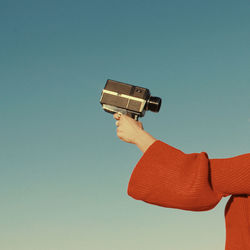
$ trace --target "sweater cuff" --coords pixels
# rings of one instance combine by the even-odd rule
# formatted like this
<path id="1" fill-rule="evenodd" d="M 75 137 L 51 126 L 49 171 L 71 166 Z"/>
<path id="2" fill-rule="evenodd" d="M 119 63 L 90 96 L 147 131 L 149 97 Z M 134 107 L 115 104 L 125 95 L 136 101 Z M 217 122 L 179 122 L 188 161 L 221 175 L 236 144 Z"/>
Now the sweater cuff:
<path id="1" fill-rule="evenodd" d="M 163 154 L 168 160 L 174 159 L 175 162 L 181 161 L 185 154 L 181 151 L 159 140 L 158 140 L 149 146 L 149 147 L 144 153 L 136 165 L 131 175 L 129 182 L 127 191 L 128 195 L 138 200 L 145 196 L 148 192 L 148 191 L 152 189 L 155 184 L 154 180 L 160 176 L 164 176 L 166 171 L 166 166 L 162 166 L 162 163 L 161 159 Z"/>

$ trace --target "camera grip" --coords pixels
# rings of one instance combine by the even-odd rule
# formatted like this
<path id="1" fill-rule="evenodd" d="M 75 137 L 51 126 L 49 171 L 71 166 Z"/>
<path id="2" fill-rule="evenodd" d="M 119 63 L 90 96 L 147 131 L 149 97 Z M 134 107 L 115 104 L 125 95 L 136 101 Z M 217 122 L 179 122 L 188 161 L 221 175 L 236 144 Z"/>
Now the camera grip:
<path id="1" fill-rule="evenodd" d="M 137 114 L 131 113 L 128 112 L 127 115 L 133 119 L 137 121 L 138 121 L 139 117 Z"/>

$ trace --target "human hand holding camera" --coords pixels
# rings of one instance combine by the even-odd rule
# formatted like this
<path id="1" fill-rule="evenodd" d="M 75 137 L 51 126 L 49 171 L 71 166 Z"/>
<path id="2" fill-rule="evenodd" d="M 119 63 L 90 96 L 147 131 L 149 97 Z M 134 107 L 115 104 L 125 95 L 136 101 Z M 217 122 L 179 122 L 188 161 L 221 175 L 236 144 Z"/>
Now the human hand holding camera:
<path id="1" fill-rule="evenodd" d="M 144 153 L 150 145 L 154 143 L 156 139 L 144 130 L 141 122 L 137 121 L 139 117 L 143 117 L 145 115 L 145 111 L 159 112 L 161 105 L 161 97 L 151 96 L 149 89 L 133 85 L 115 81 L 108 79 L 101 95 L 100 102 L 104 110 L 109 113 L 114 114 L 114 119 L 116 119 L 117 132 L 117 136 L 122 140 L 128 143 L 134 144 Z"/>
<path id="2" fill-rule="evenodd" d="M 150 145 L 156 141 L 156 139 L 144 130 L 143 127 L 142 123 L 133 119 L 126 115 L 124 115 L 120 113 L 115 113 L 113 117 L 116 119 L 117 132 L 117 136 L 122 140 L 128 143 L 130 143 L 134 144 L 144 153 Z"/>

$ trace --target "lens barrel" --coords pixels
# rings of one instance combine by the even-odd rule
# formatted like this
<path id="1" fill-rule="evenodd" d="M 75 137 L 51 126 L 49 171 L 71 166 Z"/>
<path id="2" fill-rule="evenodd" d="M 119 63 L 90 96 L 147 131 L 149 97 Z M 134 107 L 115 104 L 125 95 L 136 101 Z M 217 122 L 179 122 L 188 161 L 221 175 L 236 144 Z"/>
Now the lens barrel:
<path id="1" fill-rule="evenodd" d="M 147 104 L 147 110 L 149 110 L 153 112 L 159 112 L 161 105 L 161 98 L 152 96 L 150 96 L 150 97 Z"/>

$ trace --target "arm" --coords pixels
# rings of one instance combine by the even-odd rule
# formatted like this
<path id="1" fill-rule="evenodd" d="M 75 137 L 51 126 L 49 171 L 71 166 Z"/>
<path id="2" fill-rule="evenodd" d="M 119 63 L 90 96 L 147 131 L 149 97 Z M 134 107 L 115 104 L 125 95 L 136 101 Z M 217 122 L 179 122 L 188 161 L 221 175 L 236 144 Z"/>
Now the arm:
<path id="1" fill-rule="evenodd" d="M 129 182 L 128 189 L 128 194 L 135 199 L 144 201 L 153 204 L 161 206 L 191 210 L 205 210 L 213 208 L 221 199 L 221 195 L 216 193 L 211 186 L 209 165 L 207 155 L 204 153 L 188 155 L 162 142 L 157 140 L 144 130 L 142 124 L 124 115 L 115 114 L 117 129 L 117 136 L 123 141 L 137 145 L 140 150 L 144 153 L 142 157 L 134 169 Z"/>
<path id="2" fill-rule="evenodd" d="M 186 210 L 199 211 L 211 209 L 219 202 L 222 196 L 221 194 L 214 190 L 211 184 L 209 161 L 206 153 L 202 152 L 203 153 L 186 154 L 179 150 L 160 141 L 155 141 L 146 151 L 135 167 L 131 176 L 128 187 L 128 194 L 134 198 L 140 200 L 153 204 L 166 207 L 177 208 Z"/>
<path id="3" fill-rule="evenodd" d="M 250 194 L 250 154 L 248 154 L 226 159 L 213 159 L 209 160 L 205 152 L 200 153 L 186 154 L 179 150 L 153 138 L 151 135 L 144 131 L 141 124 L 123 115 L 118 123 L 117 135 L 121 140 L 135 144 L 141 149 L 144 154 L 134 169 L 129 182 L 128 189 L 128 194 L 136 199 L 161 206 L 177 208 L 196 211 L 203 210 L 207 210 L 213 208 L 220 200 L 224 196 L 232 194 Z"/>
<path id="4" fill-rule="evenodd" d="M 155 141 L 144 154 L 134 169 L 129 182 L 128 190 L 128 194 L 134 198 L 165 207 L 171 207 L 190 210 L 207 210 L 213 208 L 220 200 L 222 196 L 233 195 L 250 195 L 250 154 L 245 154 L 230 158 L 222 159 L 209 159 L 205 152 L 200 153 L 186 154 L 177 149 L 172 147 L 167 144 L 160 141 Z"/>
<path id="5" fill-rule="evenodd" d="M 250 195 L 250 153 L 246 154 L 242 154 L 231 158 L 219 159 L 210 159 L 211 175 L 211 179 L 212 185 L 216 191 L 220 193 L 224 196 L 229 195 Z"/>

